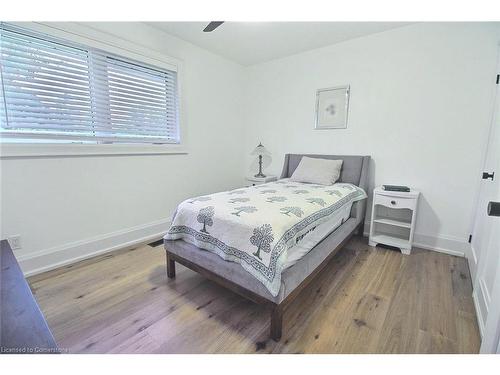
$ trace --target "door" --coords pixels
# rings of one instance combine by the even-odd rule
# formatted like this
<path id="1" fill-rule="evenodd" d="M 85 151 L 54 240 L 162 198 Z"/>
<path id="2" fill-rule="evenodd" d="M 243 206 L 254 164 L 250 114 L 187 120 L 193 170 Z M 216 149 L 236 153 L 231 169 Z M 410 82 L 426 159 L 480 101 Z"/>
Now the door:
<path id="1" fill-rule="evenodd" d="M 500 324 L 500 217 L 494 216 L 493 210 L 488 213 L 488 207 L 493 207 L 497 201 L 500 206 L 500 86 L 497 79 L 497 86 L 494 110 L 484 165 L 483 178 L 480 189 L 472 239 L 473 254 L 469 260 L 473 282 L 473 292 L 478 318 L 478 322 L 483 336 L 481 352 L 486 353 L 496 353 L 499 344 Z"/>
<path id="2" fill-rule="evenodd" d="M 468 261 L 472 279 L 474 281 L 477 277 L 477 273 L 480 266 L 484 261 L 488 245 L 491 232 L 497 221 L 490 217 L 486 213 L 487 207 L 489 202 L 494 200 L 500 187 L 500 123 L 500 87 L 499 76 L 497 76 L 496 93 L 495 102 L 487 147 L 481 181 L 474 224 L 472 234 L 471 246 L 472 250 L 468 256 Z M 500 62 L 497 70 L 500 72 Z"/>

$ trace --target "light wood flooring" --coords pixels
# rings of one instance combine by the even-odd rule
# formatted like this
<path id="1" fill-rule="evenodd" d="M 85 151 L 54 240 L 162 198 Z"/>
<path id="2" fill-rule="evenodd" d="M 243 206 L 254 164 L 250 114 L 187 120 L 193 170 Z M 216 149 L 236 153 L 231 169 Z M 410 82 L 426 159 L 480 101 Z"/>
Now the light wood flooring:
<path id="1" fill-rule="evenodd" d="M 415 249 L 409 257 L 389 249 L 369 247 L 365 238 L 354 237 L 317 278 L 285 312 L 283 337 L 278 344 L 269 339 L 269 310 L 248 301 L 178 264 L 176 280 L 168 280 L 165 271 L 165 255 L 162 245 L 155 247 L 146 246 L 108 254 L 30 278 L 29 282 L 59 346 L 73 353 L 477 353 L 479 349 L 479 336 L 471 294 L 471 281 L 465 259 L 434 252 Z"/>

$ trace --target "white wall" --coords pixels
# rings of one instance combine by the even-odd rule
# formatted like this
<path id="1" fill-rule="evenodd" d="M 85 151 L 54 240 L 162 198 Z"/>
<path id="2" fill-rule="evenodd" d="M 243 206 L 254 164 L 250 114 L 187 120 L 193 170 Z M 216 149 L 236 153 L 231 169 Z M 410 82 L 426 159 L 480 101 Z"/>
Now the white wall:
<path id="1" fill-rule="evenodd" d="M 246 71 L 247 80 L 245 149 L 249 150 L 261 141 L 275 156 L 269 171 L 279 174 L 285 153 L 367 154 L 372 156 L 371 187 L 385 183 L 406 184 L 422 191 L 417 220 L 415 240 L 420 246 L 441 249 L 462 254 L 469 249 L 467 242 L 484 145 L 491 113 L 497 51 L 497 44 L 500 40 L 500 24 L 418 24 L 361 38 L 250 67 Z M 344 130 L 313 130 L 316 89 L 351 84 L 351 91 L 348 128 Z M 247 155 L 247 166 L 251 159 Z"/>
<path id="2" fill-rule="evenodd" d="M 91 24 L 96 29 L 88 30 L 87 35 L 99 40 L 118 42 L 111 34 L 182 61 L 182 91 L 184 106 L 184 126 L 187 131 L 188 155 L 113 156 L 34 158 L 1 160 L 1 239 L 13 235 L 21 235 L 22 249 L 15 252 L 24 270 L 29 273 L 94 252 L 115 248 L 142 238 L 153 238 L 166 231 L 170 217 L 178 202 L 188 197 L 235 187 L 240 185 L 244 168 L 244 159 L 241 147 L 240 103 L 243 67 L 168 35 L 145 24 L 133 23 Z M 59 24 L 57 26 L 73 31 L 78 25 Z"/>

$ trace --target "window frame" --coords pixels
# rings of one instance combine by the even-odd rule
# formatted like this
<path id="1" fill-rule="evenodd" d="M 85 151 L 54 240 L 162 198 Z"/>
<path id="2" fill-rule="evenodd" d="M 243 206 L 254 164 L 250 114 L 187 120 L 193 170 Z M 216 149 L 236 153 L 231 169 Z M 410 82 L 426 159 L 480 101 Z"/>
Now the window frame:
<path id="1" fill-rule="evenodd" d="M 183 65 L 181 60 L 166 55 L 95 29 L 90 26 L 74 23 L 60 23 L 56 25 L 34 22 L 10 22 L 10 24 L 35 32 L 47 34 L 52 37 L 104 51 L 111 54 L 164 69 L 177 71 L 178 119 L 179 143 L 150 144 L 146 143 L 89 143 L 84 141 L 54 142 L 23 142 L 10 138 L 0 138 L 0 159 L 61 156 L 151 155 L 160 154 L 187 154 L 187 143 L 184 118 L 184 102 L 182 93 L 183 73 Z"/>

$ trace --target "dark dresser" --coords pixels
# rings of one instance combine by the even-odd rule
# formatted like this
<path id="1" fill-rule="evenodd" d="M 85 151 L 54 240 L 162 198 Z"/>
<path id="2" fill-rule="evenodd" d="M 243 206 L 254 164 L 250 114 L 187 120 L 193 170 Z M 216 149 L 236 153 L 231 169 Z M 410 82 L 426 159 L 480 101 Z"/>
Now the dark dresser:
<path id="1" fill-rule="evenodd" d="M 1 240 L 0 267 L 0 354 L 29 354 L 38 353 L 53 354 L 60 352 L 44 317 L 26 281 L 9 244 L 7 240 Z"/>

